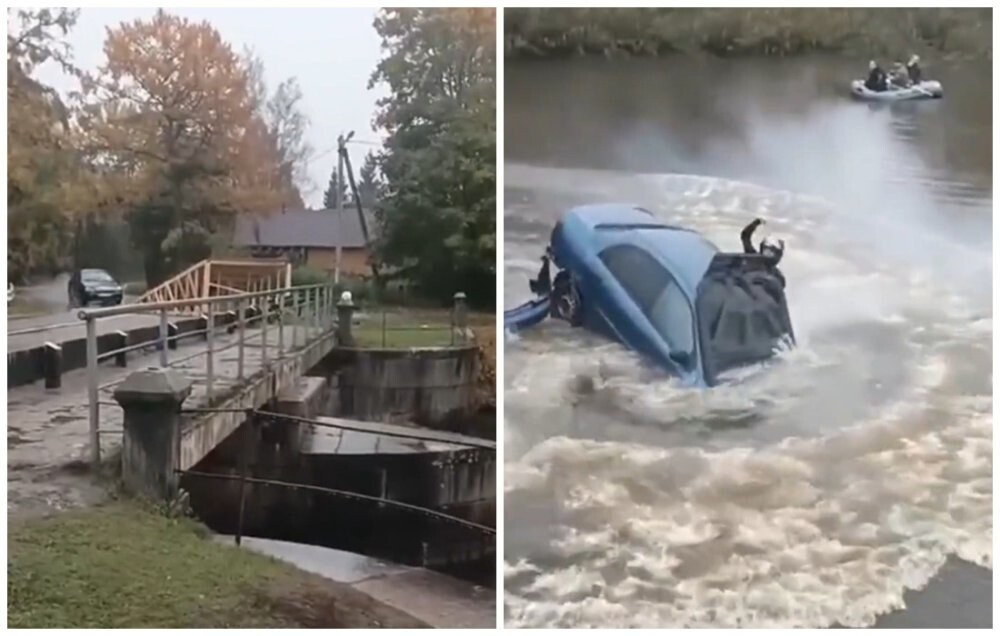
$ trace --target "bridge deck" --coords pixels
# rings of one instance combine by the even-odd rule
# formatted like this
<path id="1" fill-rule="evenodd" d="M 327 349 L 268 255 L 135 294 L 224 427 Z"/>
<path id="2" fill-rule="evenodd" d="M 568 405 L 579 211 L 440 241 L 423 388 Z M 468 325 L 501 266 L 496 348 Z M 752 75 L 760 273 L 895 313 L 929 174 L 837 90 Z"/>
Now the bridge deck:
<path id="1" fill-rule="evenodd" d="M 61 389 L 46 390 L 41 382 L 8 390 L 8 513 L 29 512 L 34 508 L 63 508 L 86 503 L 89 494 L 97 496 L 92 485 L 75 484 L 74 473 L 84 466 L 88 458 L 89 431 L 87 381 L 85 369 L 64 373 Z M 221 394 L 237 385 L 237 346 L 218 352 L 225 346 L 236 342 L 237 334 L 226 335 L 221 330 L 216 337 L 214 361 L 214 393 Z M 102 388 L 100 412 L 102 457 L 121 447 L 122 412 L 112 397 L 114 386 Z M 192 394 L 184 403 L 186 409 L 206 406 L 206 355 L 199 355 L 188 360 L 170 365 L 193 380 Z M 119 368 L 104 362 L 99 368 L 101 386 L 121 381 L 136 369 L 159 365 L 159 354 L 154 351 L 146 354 L 136 352 L 130 355 L 127 368 Z M 262 370 L 260 329 L 248 329 L 244 355 L 244 377 L 248 378 Z M 170 361 L 177 360 L 208 349 L 205 341 L 180 341 L 177 349 L 169 352 Z M 273 362 L 276 357 L 279 338 L 277 325 L 269 325 L 268 330 L 268 359 Z M 292 357 L 293 327 L 284 326 L 284 343 L 287 357 Z M 321 334 L 318 328 L 299 327 L 299 343 Z"/>

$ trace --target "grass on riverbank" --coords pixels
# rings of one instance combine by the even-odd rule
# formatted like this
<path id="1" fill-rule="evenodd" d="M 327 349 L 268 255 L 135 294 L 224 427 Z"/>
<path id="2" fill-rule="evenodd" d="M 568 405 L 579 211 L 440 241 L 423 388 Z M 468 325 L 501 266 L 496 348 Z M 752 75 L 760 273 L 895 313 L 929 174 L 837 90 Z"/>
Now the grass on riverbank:
<path id="1" fill-rule="evenodd" d="M 767 55 L 778 56 L 817 52 L 847 53 L 865 57 L 872 56 L 902 58 L 912 52 L 933 53 L 935 57 L 992 57 L 992 9 L 901 8 L 897 9 L 850 8 L 736 8 L 714 9 L 661 8 L 651 9 L 584 8 L 568 9 L 522 9 L 505 10 L 505 54 L 510 57 L 550 57 L 591 54 L 661 55 L 677 52 L 703 52 L 728 56 Z"/>
<path id="2" fill-rule="evenodd" d="M 449 346 L 455 344 L 452 335 L 450 309 L 373 308 L 363 316 L 361 323 L 354 331 L 358 346 L 380 348 L 403 348 Z M 495 327 L 495 315 L 472 311 L 468 316 L 468 324 L 478 333 Z"/>
<path id="3" fill-rule="evenodd" d="M 215 628 L 424 627 L 419 621 L 347 586 L 309 574 L 276 560 L 215 542 L 204 528 L 191 520 L 169 519 L 135 502 L 119 502 L 109 505 L 10 524 L 8 539 L 8 626 L 12 628 Z"/>

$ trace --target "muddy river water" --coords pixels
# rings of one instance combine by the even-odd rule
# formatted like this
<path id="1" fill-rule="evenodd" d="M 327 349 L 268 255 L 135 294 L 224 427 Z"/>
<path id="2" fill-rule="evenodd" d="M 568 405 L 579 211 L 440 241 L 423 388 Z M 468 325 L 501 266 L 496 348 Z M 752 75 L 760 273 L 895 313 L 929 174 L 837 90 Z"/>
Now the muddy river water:
<path id="1" fill-rule="evenodd" d="M 508 63 L 505 78 L 505 304 L 509 309 L 529 297 L 528 282 L 558 214 L 575 203 L 606 201 L 638 202 L 669 221 L 698 229 L 723 249 L 739 250 L 738 230 L 755 216 L 766 219 L 766 232 L 785 240 L 789 304 L 799 346 L 773 365 L 743 369 L 711 392 L 682 389 L 620 346 L 552 321 L 505 343 L 505 615 L 511 626 L 866 626 L 904 605 L 904 593 L 925 587 L 947 562 L 992 569 L 992 100 L 989 64 L 949 66 L 926 60 L 925 74 L 944 83 L 945 99 L 874 107 L 848 99 L 847 83 L 865 69 L 865 60 L 713 61 L 674 58 L 665 60 Z"/>

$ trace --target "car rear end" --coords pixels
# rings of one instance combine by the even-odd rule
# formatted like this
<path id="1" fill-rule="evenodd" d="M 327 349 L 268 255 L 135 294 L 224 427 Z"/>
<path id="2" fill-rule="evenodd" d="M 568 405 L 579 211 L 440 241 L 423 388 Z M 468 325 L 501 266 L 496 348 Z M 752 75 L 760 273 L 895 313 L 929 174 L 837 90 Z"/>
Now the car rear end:
<path id="1" fill-rule="evenodd" d="M 793 345 L 795 340 L 785 294 L 785 282 L 779 270 L 760 255 L 719 253 L 713 261 L 698 287 L 697 302 L 700 341 L 706 382 L 710 385 L 717 385 L 723 373 L 736 368 L 766 361 L 783 348 Z"/>

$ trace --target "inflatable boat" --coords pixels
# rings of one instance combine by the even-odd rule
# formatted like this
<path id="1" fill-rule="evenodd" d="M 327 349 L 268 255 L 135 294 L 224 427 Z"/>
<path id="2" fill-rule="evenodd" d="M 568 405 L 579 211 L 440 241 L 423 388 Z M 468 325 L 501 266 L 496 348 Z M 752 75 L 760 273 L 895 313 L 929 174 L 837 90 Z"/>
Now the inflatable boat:
<path id="1" fill-rule="evenodd" d="M 586 205 L 568 211 L 554 228 L 539 277 L 530 284 L 537 298 L 505 313 L 505 328 L 519 330 L 542 321 L 546 308 L 550 316 L 603 335 L 639 353 L 686 385 L 713 386 L 725 370 L 767 360 L 786 344 L 795 342 L 784 291 L 785 281 L 775 264 L 759 254 L 725 253 L 695 231 L 663 223 L 647 210 L 629 205 Z M 550 283 L 549 262 L 558 269 Z"/>
<path id="2" fill-rule="evenodd" d="M 941 98 L 943 94 L 943 89 L 940 83 L 936 81 L 926 81 L 907 87 L 890 86 L 886 91 L 873 91 L 867 88 L 864 81 L 859 79 L 851 82 L 851 93 L 855 98 L 868 101 L 900 101 Z"/>

